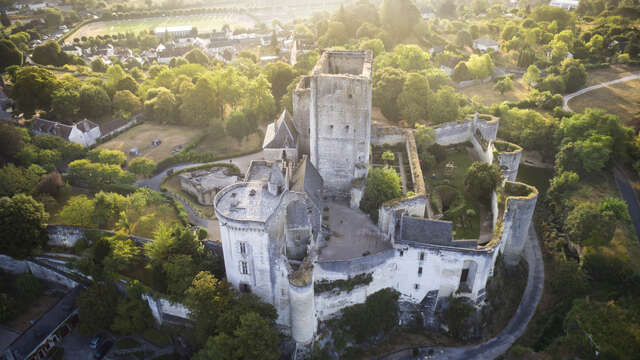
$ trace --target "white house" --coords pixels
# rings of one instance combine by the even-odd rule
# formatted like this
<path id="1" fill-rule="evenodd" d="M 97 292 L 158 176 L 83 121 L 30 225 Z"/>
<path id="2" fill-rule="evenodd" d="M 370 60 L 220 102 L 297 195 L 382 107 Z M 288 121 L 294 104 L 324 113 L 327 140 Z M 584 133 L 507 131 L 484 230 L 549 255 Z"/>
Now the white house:
<path id="1" fill-rule="evenodd" d="M 36 135 L 48 135 L 57 136 L 69 141 L 72 142 L 78 143 L 85 147 L 93 145 L 101 135 L 100 127 L 96 124 L 86 119 L 72 125 L 68 125 L 44 119 L 38 118 L 32 121 L 32 129 Z"/>
<path id="2" fill-rule="evenodd" d="M 499 46 L 498 42 L 492 39 L 485 35 L 473 41 L 473 48 L 485 52 L 483 51 L 487 51 L 490 49 L 497 51 Z"/>
<path id="3" fill-rule="evenodd" d="M 559 7 L 567 11 L 578 8 L 579 0 L 551 0 L 549 4 L 551 6 L 555 7 Z"/>

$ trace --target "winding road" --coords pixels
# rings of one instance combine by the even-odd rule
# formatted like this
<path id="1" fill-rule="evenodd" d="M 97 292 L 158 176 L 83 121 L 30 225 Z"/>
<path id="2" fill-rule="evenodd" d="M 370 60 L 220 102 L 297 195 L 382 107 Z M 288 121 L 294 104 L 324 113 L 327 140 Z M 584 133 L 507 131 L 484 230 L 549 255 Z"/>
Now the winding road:
<path id="1" fill-rule="evenodd" d="M 573 93 L 563 96 L 563 109 L 567 111 L 572 111 L 568 104 L 570 100 L 576 97 L 584 94 L 591 91 L 619 83 L 633 80 L 640 79 L 640 72 L 639 72 L 621 78 L 602 83 L 584 88 L 577 91 Z"/>

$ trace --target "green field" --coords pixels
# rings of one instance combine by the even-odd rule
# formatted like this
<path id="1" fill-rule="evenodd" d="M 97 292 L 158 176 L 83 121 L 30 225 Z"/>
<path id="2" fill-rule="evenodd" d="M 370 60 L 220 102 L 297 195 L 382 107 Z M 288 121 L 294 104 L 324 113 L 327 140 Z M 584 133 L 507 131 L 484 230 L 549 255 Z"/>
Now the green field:
<path id="1" fill-rule="evenodd" d="M 227 23 L 232 29 L 239 27 L 250 28 L 255 25 L 254 21 L 248 16 L 235 14 L 207 14 L 205 15 L 196 15 L 165 17 L 159 17 L 139 19 L 104 21 L 91 23 L 81 28 L 74 34 L 69 39 L 102 35 L 111 35 L 130 32 L 137 33 L 143 30 L 149 30 L 158 27 L 185 26 L 189 25 L 193 26 L 197 29 L 199 33 L 207 33 L 213 30 L 219 30 Z"/>

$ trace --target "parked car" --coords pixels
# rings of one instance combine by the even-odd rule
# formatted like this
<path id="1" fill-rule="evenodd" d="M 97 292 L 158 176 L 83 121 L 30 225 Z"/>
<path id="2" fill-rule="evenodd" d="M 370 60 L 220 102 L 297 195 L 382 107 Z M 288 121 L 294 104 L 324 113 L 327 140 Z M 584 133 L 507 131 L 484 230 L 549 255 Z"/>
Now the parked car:
<path id="1" fill-rule="evenodd" d="M 90 340 L 89 345 L 89 346 L 91 349 L 95 349 L 104 341 L 105 337 L 104 334 L 101 333 L 96 335 Z"/>
<path id="2" fill-rule="evenodd" d="M 105 356 L 114 344 L 112 340 L 107 340 L 99 347 L 94 356 L 95 359 L 101 359 L 105 357 Z"/>

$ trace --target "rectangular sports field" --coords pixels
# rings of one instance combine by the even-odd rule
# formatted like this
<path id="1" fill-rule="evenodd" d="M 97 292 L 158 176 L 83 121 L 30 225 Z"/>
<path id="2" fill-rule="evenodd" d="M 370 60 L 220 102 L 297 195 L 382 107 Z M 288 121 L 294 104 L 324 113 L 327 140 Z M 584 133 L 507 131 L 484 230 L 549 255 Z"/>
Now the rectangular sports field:
<path id="1" fill-rule="evenodd" d="M 138 19 L 103 21 L 91 23 L 83 26 L 67 40 L 71 41 L 75 38 L 87 37 L 101 35 L 111 35 L 130 32 L 137 33 L 143 30 L 151 30 L 157 27 L 162 27 L 185 26 L 190 25 L 196 28 L 199 33 L 207 33 L 213 30 L 220 30 L 226 23 L 233 29 L 239 27 L 250 28 L 255 25 L 254 21 L 249 17 L 245 15 L 231 14 L 206 14 L 202 15 L 194 15 L 163 17 L 158 17 Z"/>

